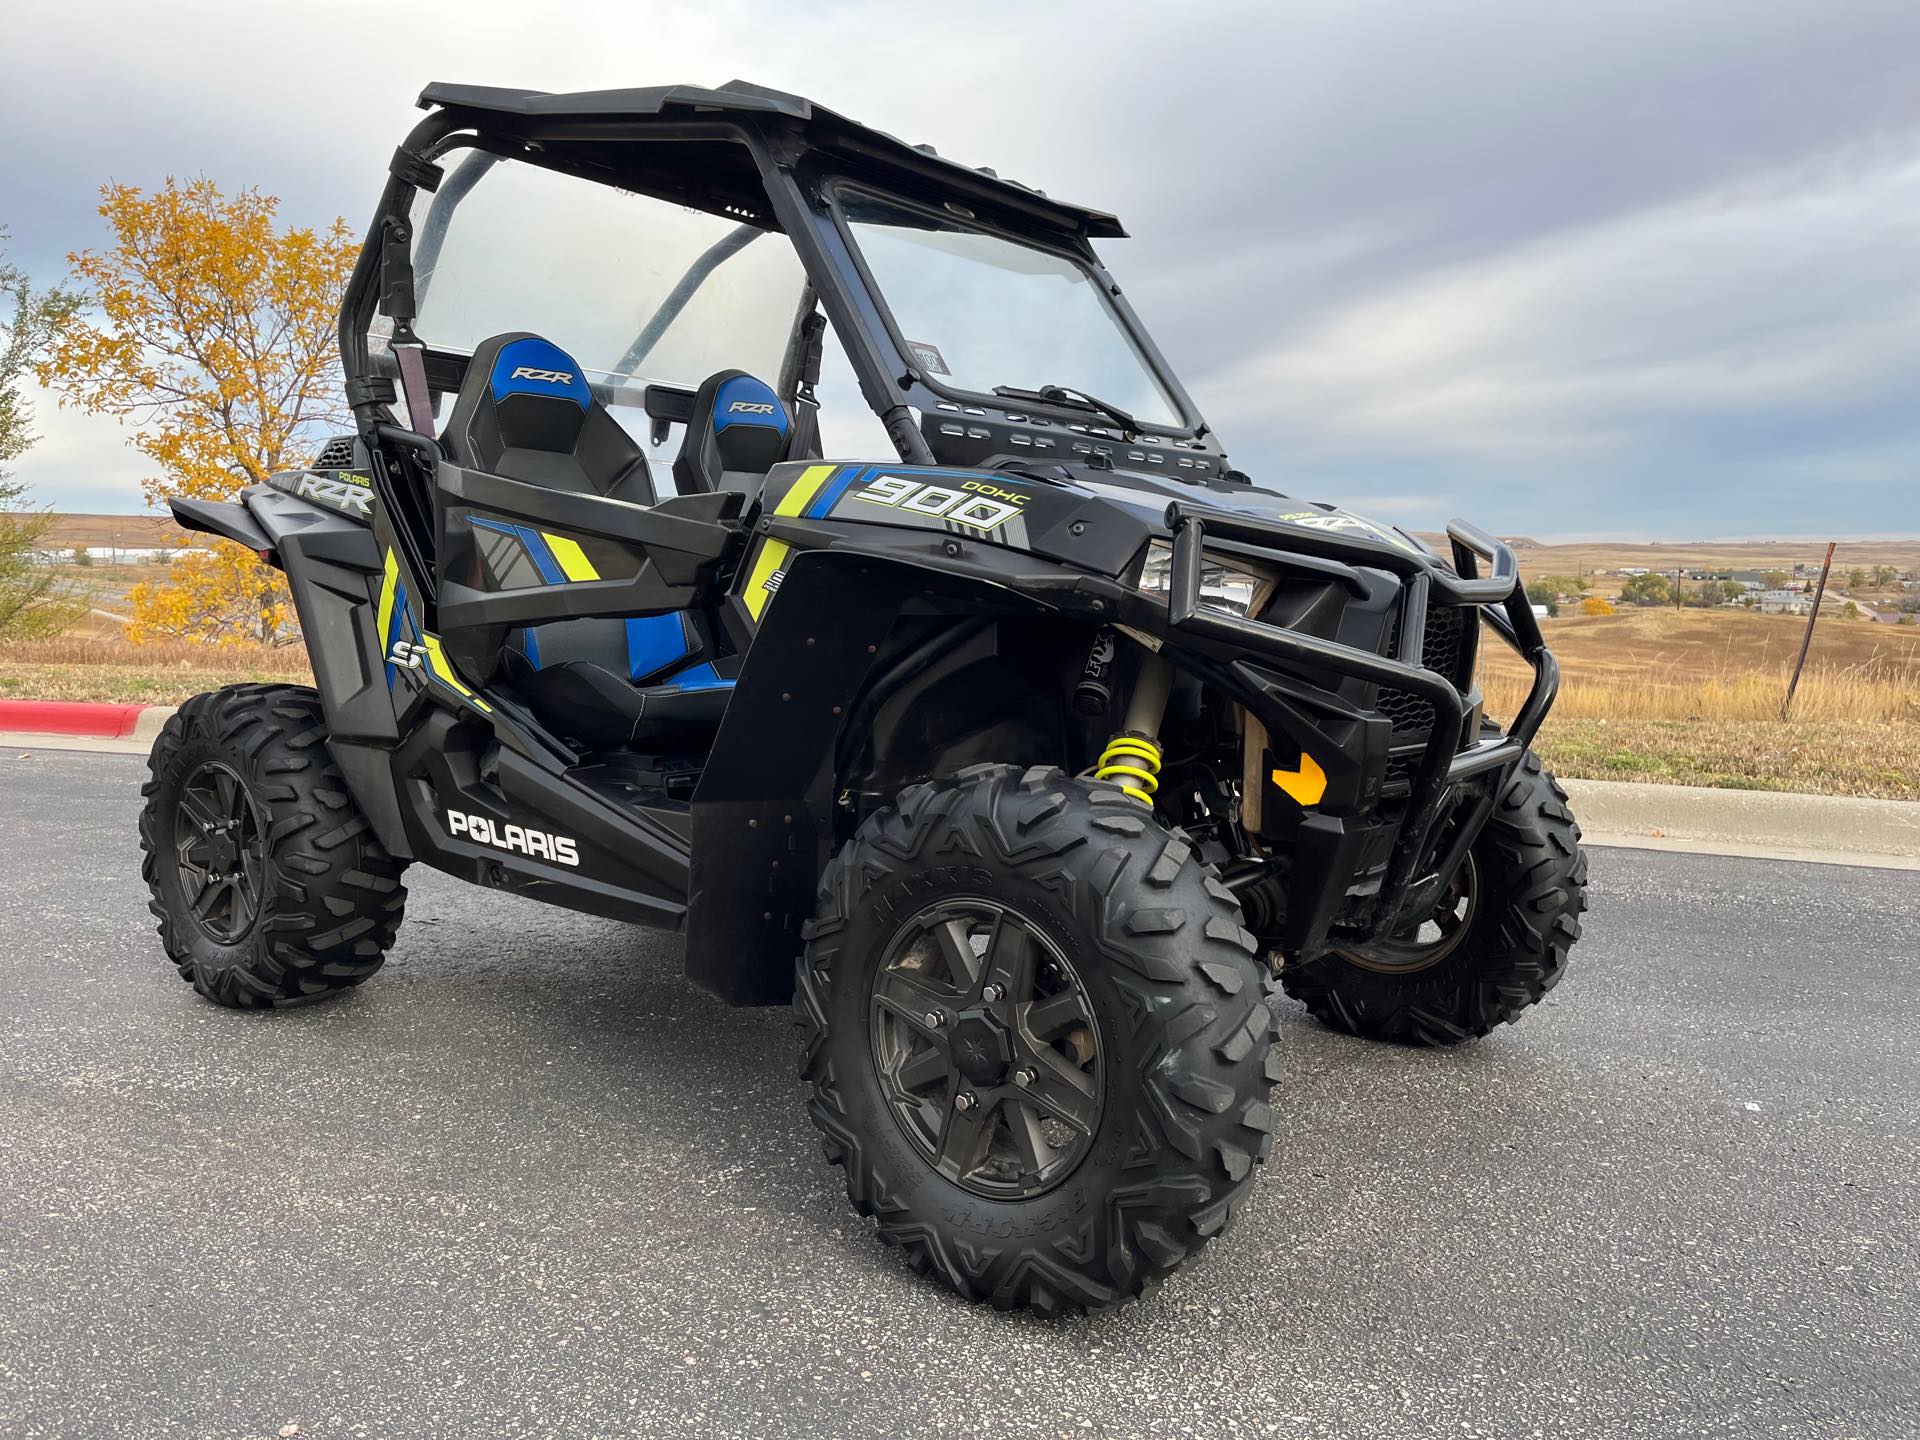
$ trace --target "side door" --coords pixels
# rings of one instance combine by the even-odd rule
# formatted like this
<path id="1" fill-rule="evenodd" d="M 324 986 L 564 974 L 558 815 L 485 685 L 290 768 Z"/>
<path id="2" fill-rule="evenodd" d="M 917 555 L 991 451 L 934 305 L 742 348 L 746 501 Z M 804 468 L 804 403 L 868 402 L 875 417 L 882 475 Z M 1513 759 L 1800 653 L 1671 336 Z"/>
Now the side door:
<path id="1" fill-rule="evenodd" d="M 443 642 L 461 667 L 477 677 L 490 673 L 509 629 L 560 619 L 645 616 L 710 606 L 721 594 L 721 580 L 741 542 L 740 495 L 723 493 L 669 497 L 651 506 L 561 491 L 443 462 L 435 464 L 434 511 L 437 627 Z"/>

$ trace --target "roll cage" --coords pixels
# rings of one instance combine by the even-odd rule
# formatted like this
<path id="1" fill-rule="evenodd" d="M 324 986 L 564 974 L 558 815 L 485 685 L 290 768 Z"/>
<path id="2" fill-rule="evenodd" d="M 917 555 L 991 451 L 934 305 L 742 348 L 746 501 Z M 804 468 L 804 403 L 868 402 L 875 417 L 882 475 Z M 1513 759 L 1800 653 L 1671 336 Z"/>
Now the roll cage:
<path id="1" fill-rule="evenodd" d="M 1227 457 L 1091 247 L 1092 240 L 1126 233 L 1112 215 L 1064 203 L 984 170 L 974 170 L 856 123 L 796 96 L 737 81 L 715 89 L 681 86 L 565 94 L 432 84 L 419 97 L 428 112 L 399 148 L 343 303 L 339 333 L 349 401 L 363 430 L 396 439 L 392 405 L 404 396 L 414 432 L 429 441 L 431 396 L 458 391 L 467 357 L 416 334 L 413 327 L 455 209 L 491 167 L 506 158 L 735 219 L 739 225 L 696 260 L 637 334 L 622 363 L 636 365 L 693 294 L 730 256 L 762 234 L 783 234 L 808 277 L 776 388 L 788 405 L 811 405 L 820 341 L 816 302 L 844 348 L 865 400 L 906 464 L 979 465 L 1001 457 L 1109 460 L 1126 444 L 1174 447 L 1201 473 L 1225 473 Z M 1094 281 L 1123 333 L 1184 423 L 1125 431 L 1079 405 L 964 391 L 941 383 L 905 344 L 839 213 L 834 192 L 846 184 L 959 218 L 970 229 L 1071 258 Z M 606 396 L 642 405 L 658 429 L 685 419 L 692 393 L 670 385 L 648 385 L 641 394 Z M 391 351 L 377 355 L 369 339 L 379 316 L 391 323 Z M 416 236 L 411 216 L 420 191 L 434 194 Z M 449 170 L 439 162 L 457 148 L 470 152 Z"/>

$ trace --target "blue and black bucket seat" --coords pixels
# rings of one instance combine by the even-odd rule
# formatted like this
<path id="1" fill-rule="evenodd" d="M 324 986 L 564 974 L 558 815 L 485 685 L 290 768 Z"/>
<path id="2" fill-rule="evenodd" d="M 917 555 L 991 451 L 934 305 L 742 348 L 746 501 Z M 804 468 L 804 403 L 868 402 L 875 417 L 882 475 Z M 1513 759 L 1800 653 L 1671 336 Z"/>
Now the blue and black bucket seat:
<path id="1" fill-rule="evenodd" d="M 545 726 L 593 750 L 695 746 L 717 726 L 730 696 L 738 657 L 715 658 L 708 616 L 680 612 L 627 619 L 590 617 L 546 622 L 510 630 L 501 659 L 503 673 Z M 596 398 L 580 366 L 561 348 L 534 334 L 516 333 L 491 337 L 476 348 L 441 441 L 453 463 L 531 484 L 650 506 L 657 498 L 645 453 Z M 784 458 L 792 423 L 772 387 L 743 372 L 729 369 L 707 379 L 697 391 L 673 475 L 681 493 L 734 491 L 752 499 L 770 467 Z M 497 529 L 524 547 L 542 583 L 565 583 L 560 563 L 536 530 L 475 516 L 475 530 Z"/>

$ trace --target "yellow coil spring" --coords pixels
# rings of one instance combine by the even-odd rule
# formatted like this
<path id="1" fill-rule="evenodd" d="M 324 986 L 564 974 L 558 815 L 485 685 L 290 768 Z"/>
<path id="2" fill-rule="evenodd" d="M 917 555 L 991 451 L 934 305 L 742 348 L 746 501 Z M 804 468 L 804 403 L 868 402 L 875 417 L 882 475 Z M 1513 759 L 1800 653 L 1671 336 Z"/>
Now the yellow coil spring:
<path id="1" fill-rule="evenodd" d="M 1151 809 L 1154 803 L 1153 797 L 1159 786 L 1158 775 L 1162 767 L 1162 750 L 1153 739 L 1129 733 L 1114 736 L 1101 753 L 1094 778 L 1116 781 L 1126 793 Z"/>

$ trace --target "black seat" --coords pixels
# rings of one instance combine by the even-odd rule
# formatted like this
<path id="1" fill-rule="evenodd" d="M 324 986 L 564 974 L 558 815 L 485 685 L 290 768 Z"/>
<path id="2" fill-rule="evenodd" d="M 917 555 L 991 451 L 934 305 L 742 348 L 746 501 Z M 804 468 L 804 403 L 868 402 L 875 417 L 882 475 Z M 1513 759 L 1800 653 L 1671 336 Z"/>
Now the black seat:
<path id="1" fill-rule="evenodd" d="M 450 458 L 459 465 L 560 490 L 652 505 L 656 497 L 642 449 L 593 395 L 582 368 L 561 348 L 534 334 L 515 332 L 489 338 L 476 347 L 441 440 Z"/>
<path id="2" fill-rule="evenodd" d="M 683 443 L 672 469 L 680 494 L 734 491 L 756 497 L 771 467 L 786 458 L 792 427 L 788 412 L 771 386 L 741 370 L 723 370 L 709 377 L 696 391 Z"/>
<path id="3" fill-rule="evenodd" d="M 509 630 L 500 663 L 506 676 L 546 727 L 589 749 L 697 746 L 717 725 L 732 690 L 731 663 L 707 660 L 701 625 L 689 614 L 664 614 L 629 619 L 592 617 L 550 622 Z M 656 498 L 645 454 L 593 394 L 580 366 L 561 348 L 538 336 L 520 332 L 490 338 L 476 348 L 441 442 L 456 464 L 559 490 L 652 505 Z M 485 545 L 533 548 L 527 560 L 542 583 L 565 583 L 542 535 L 528 527 L 474 517 L 475 530 L 486 529 Z"/>

